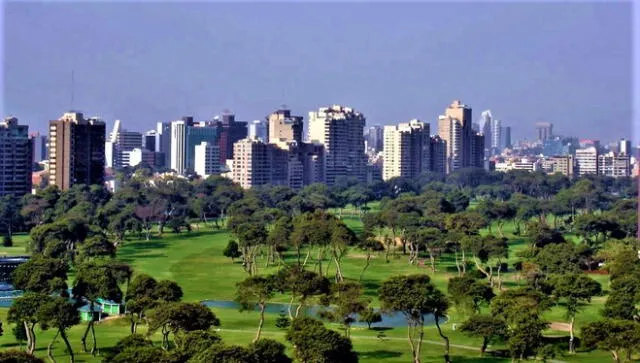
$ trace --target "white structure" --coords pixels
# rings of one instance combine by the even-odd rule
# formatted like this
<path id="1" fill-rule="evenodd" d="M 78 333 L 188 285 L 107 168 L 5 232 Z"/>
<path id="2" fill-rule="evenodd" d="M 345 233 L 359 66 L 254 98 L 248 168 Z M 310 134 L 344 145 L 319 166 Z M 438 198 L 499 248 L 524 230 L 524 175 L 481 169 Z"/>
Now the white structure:
<path id="1" fill-rule="evenodd" d="M 530 172 L 537 171 L 541 170 L 541 164 L 539 161 L 535 161 L 523 158 L 519 160 L 512 160 L 504 162 L 496 163 L 495 166 L 495 171 L 500 172 L 506 172 L 512 170 L 524 170 Z"/>
<path id="2" fill-rule="evenodd" d="M 450 116 L 440 115 L 438 122 L 438 134 L 442 139 L 446 141 L 446 155 L 445 168 L 447 174 L 462 167 L 462 154 L 463 150 L 462 145 L 462 125 L 460 121 Z"/>
<path id="3" fill-rule="evenodd" d="M 186 123 L 180 120 L 171 122 L 171 145 L 170 168 L 180 175 L 184 175 L 186 168 Z"/>
<path id="4" fill-rule="evenodd" d="M 579 149 L 575 152 L 576 171 L 579 176 L 590 174 L 598 175 L 598 150 L 594 147 L 587 147 L 589 148 Z"/>
<path id="5" fill-rule="evenodd" d="M 341 177 L 354 178 L 361 182 L 366 182 L 367 158 L 365 154 L 364 136 L 363 132 L 366 120 L 363 114 L 351 108 L 339 105 L 334 105 L 330 107 L 322 107 L 315 111 L 309 112 L 308 141 L 322 143 L 325 148 L 325 179 L 327 184 L 332 185 Z"/>
<path id="6" fill-rule="evenodd" d="M 619 142 L 619 153 L 620 155 L 624 155 L 635 156 L 633 155 L 632 154 L 632 150 L 631 141 L 623 138 Z"/>
<path id="7" fill-rule="evenodd" d="M 220 157 L 219 146 L 207 142 L 203 142 L 195 146 L 194 163 L 194 169 L 196 173 L 206 179 L 208 176 L 220 173 Z"/>
<path id="8" fill-rule="evenodd" d="M 253 122 L 249 123 L 248 128 L 248 138 L 254 138 L 264 141 L 262 142 L 267 142 L 268 140 L 267 132 L 268 128 L 267 121 L 263 120 L 254 120 Z"/>
<path id="9" fill-rule="evenodd" d="M 395 177 L 415 177 L 430 169 L 430 144 L 429 125 L 421 121 L 414 119 L 407 123 L 402 123 L 396 126 L 384 126 L 384 133 L 383 160 L 382 177 L 385 181 Z"/>
<path id="10" fill-rule="evenodd" d="M 614 177 L 627 177 L 631 175 L 631 162 L 629 154 L 621 154 L 616 155 L 613 151 L 608 153 L 603 155 L 598 155 L 598 171 L 600 175 Z"/>
<path id="11" fill-rule="evenodd" d="M 491 125 L 491 142 L 489 146 L 493 153 L 497 153 L 501 147 L 502 133 L 503 129 L 501 125 L 501 121 L 497 119 L 493 119 Z"/>

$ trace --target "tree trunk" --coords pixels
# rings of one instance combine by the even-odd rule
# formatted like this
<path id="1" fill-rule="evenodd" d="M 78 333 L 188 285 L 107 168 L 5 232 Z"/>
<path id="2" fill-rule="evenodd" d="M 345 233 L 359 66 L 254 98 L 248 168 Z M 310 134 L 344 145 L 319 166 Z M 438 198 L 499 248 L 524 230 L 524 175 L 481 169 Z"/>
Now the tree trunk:
<path id="1" fill-rule="evenodd" d="M 485 337 L 483 337 L 483 339 L 480 351 L 481 353 L 481 357 L 483 357 L 486 351 L 486 350 L 488 343 L 488 339 Z"/>
<path id="2" fill-rule="evenodd" d="M 56 363 L 56 361 L 54 357 L 53 358 L 52 349 L 53 345 L 55 342 L 58 336 L 60 331 L 58 330 L 49 344 L 48 343 L 47 350 L 47 355 L 49 359 L 50 359 L 52 363 Z"/>
<path id="3" fill-rule="evenodd" d="M 95 332 L 94 323 L 92 320 L 91 326 L 91 330 L 93 342 L 93 344 L 91 352 L 92 355 L 95 356 L 97 352 L 97 342 Z"/>
<path id="4" fill-rule="evenodd" d="M 371 255 L 371 251 L 369 249 L 367 252 L 365 263 L 365 265 L 360 273 L 359 282 L 362 282 L 363 277 L 365 272 L 369 266 L 370 264 Z"/>
<path id="5" fill-rule="evenodd" d="M 81 339 L 83 350 L 84 353 L 87 353 L 88 351 L 86 343 L 86 339 L 89 333 L 91 326 L 91 320 L 87 325 L 87 326 L 83 335 Z M 93 321 L 93 316 L 92 319 Z"/>
<path id="6" fill-rule="evenodd" d="M 435 259 L 431 248 L 428 249 L 430 261 L 431 267 L 432 272 L 435 274 L 436 270 L 435 263 Z"/>
<path id="7" fill-rule="evenodd" d="M 437 328 L 438 333 L 444 341 L 445 342 L 445 346 L 444 357 L 445 363 L 451 363 L 450 356 L 450 347 L 449 338 L 443 334 L 439 324 L 439 313 L 437 310 L 434 315 L 435 324 Z"/>
<path id="8" fill-rule="evenodd" d="M 611 353 L 612 353 L 613 359 L 616 363 L 620 363 L 620 360 L 618 352 L 616 350 L 612 350 Z"/>
<path id="9" fill-rule="evenodd" d="M 458 272 L 458 276 L 461 277 L 462 275 L 462 271 L 458 256 L 458 251 L 454 251 L 455 261 L 456 267 Z"/>
<path id="10" fill-rule="evenodd" d="M 296 309 L 295 317 L 296 319 L 299 315 L 300 311 L 304 304 L 303 305 L 302 301 Z"/>
<path id="11" fill-rule="evenodd" d="M 464 276 L 466 272 L 466 257 L 465 250 L 463 249 L 461 249 L 461 254 L 462 272 L 462 276 Z"/>
<path id="12" fill-rule="evenodd" d="M 60 335 L 64 342 L 68 352 L 70 359 L 70 363 L 74 363 L 75 361 L 75 357 L 71 346 L 65 331 L 66 330 L 62 329 L 60 331 Z"/>
<path id="13" fill-rule="evenodd" d="M 33 354 L 33 352 L 35 349 L 35 337 L 32 333 L 31 329 L 27 321 L 23 321 L 25 332 L 27 336 L 27 351 L 29 354 Z"/>
<path id="14" fill-rule="evenodd" d="M 574 336 L 574 322 L 575 318 L 573 317 L 571 317 L 569 325 L 569 331 L 570 335 L 569 344 L 569 352 L 570 354 L 574 354 L 575 353 Z"/>
<path id="15" fill-rule="evenodd" d="M 414 323 L 410 323 L 409 322 L 407 331 L 408 333 L 407 335 L 408 339 L 411 349 L 412 353 L 413 363 L 420 363 L 420 358 L 416 353 L 416 348 L 413 339 L 412 330 L 416 329 L 411 326 L 415 324 Z"/>
<path id="16" fill-rule="evenodd" d="M 289 318 L 292 319 L 293 319 L 292 310 L 291 310 L 294 299 L 294 297 L 292 296 L 288 305 L 288 310 Z"/>
<path id="17" fill-rule="evenodd" d="M 263 327 L 264 323 L 264 317 L 266 305 L 263 301 L 259 304 L 260 308 L 260 320 L 256 336 L 253 341 L 254 343 L 258 341 L 260 339 L 261 331 Z"/>
<path id="18" fill-rule="evenodd" d="M 473 259 L 477 269 L 482 273 L 491 281 L 491 274 L 481 267 L 481 265 L 478 259 L 474 255 Z"/>
<path id="19" fill-rule="evenodd" d="M 498 259 L 497 281 L 498 279 L 498 290 L 501 291 L 502 291 L 502 285 L 501 272 L 502 264 L 500 259 L 499 261 Z"/>

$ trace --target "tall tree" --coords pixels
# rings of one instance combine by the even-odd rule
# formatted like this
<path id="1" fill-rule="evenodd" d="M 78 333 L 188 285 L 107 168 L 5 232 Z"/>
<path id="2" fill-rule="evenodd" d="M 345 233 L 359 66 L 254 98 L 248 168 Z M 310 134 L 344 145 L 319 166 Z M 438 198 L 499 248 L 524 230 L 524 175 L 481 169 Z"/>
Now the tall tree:
<path id="1" fill-rule="evenodd" d="M 260 312 L 260 320 L 254 342 L 259 341 L 264 322 L 264 317 L 267 301 L 274 297 L 275 291 L 275 282 L 273 276 L 264 277 L 260 276 L 251 276 L 236 284 L 236 296 L 235 300 L 241 305 L 241 311 L 248 310 L 252 312 L 254 305 L 258 305 Z"/>
<path id="2" fill-rule="evenodd" d="M 295 346 L 295 357 L 302 363 L 358 363 L 358 358 L 356 352 L 354 352 L 350 339 L 342 336 L 336 332 L 325 328 L 321 322 L 311 318 L 304 317 L 294 319 L 286 335 L 286 339 Z"/>
<path id="3" fill-rule="evenodd" d="M 482 342 L 480 350 L 481 356 L 484 356 L 488 345 L 495 341 L 504 340 L 507 335 L 507 327 L 504 321 L 491 315 L 473 315 L 460 326 L 460 331 L 464 334 L 469 336 L 482 338 Z"/>
<path id="4" fill-rule="evenodd" d="M 76 307 L 65 298 L 61 297 L 53 297 L 38 309 L 38 313 L 40 317 L 41 324 L 51 327 L 56 328 L 56 333 L 48 347 L 47 353 L 51 360 L 55 361 L 52 356 L 51 349 L 58 335 L 62 338 L 65 344 L 67 352 L 69 355 L 71 363 L 75 362 L 75 357 L 71 345 L 67 336 L 67 330 L 81 321 Z"/>
<path id="5" fill-rule="evenodd" d="M 379 291 L 379 296 L 381 303 L 381 310 L 389 312 L 400 312 L 405 316 L 408 326 L 408 339 L 411 349 L 413 362 L 420 363 L 421 348 L 424 335 L 424 314 L 433 314 L 439 334 L 445 341 L 445 352 L 444 357 L 446 363 L 450 362 L 449 351 L 449 342 L 447 337 L 443 335 L 439 325 L 439 319 L 443 317 L 448 307 L 447 298 L 431 282 L 429 276 L 425 275 L 393 276 L 383 283 Z"/>
<path id="6" fill-rule="evenodd" d="M 27 336 L 27 352 L 32 355 L 35 350 L 36 344 L 36 339 L 35 328 L 38 323 L 42 322 L 42 317 L 39 313 L 40 308 L 48 303 L 52 298 L 46 294 L 40 293 L 27 292 L 22 296 L 15 299 L 8 311 L 8 321 L 16 324 L 23 325 Z"/>

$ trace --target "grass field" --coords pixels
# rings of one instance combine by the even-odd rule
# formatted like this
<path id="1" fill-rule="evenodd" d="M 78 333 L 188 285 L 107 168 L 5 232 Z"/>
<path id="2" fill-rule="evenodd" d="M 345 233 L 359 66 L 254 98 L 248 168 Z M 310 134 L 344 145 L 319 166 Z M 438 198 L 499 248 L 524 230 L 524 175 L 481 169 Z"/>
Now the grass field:
<path id="1" fill-rule="evenodd" d="M 149 241 L 137 240 L 128 241 L 119 248 L 117 258 L 130 264 L 136 272 L 149 274 L 158 279 L 169 279 L 177 281 L 183 289 L 185 301 L 199 301 L 207 299 L 230 300 L 234 299 L 235 283 L 247 277 L 240 264 L 222 256 L 222 251 L 230 238 L 228 231 L 204 226 L 198 231 L 179 234 L 166 234 L 161 238 L 157 237 Z M 373 305 L 378 306 L 377 290 L 383 280 L 395 274 L 422 273 L 430 274 L 435 284 L 445 292 L 448 278 L 456 275 L 452 259 L 445 255 L 438 261 L 437 272 L 433 275 L 427 266 L 409 265 L 405 256 L 399 252 L 386 264 L 383 254 L 376 256 L 364 276 L 363 282 L 367 296 L 371 298 Z M 360 362 L 410 362 L 410 352 L 406 337 L 406 328 L 394 328 L 384 332 L 387 337 L 383 340 L 377 337 L 378 332 L 365 329 L 353 329 L 352 336 L 354 347 L 360 353 Z M 258 319 L 257 312 L 239 312 L 233 309 L 212 309 L 222 321 L 220 334 L 227 343 L 246 344 L 253 338 Z M 479 341 L 462 335 L 453 330 L 453 325 L 461 322 L 464 318 L 451 311 L 448 322 L 443 325 L 445 333 L 451 338 L 453 362 L 496 362 L 503 361 L 496 357 L 479 358 Z M 129 333 L 127 319 L 116 319 L 100 323 L 96 328 L 99 346 L 108 347 Z M 425 337 L 426 343 L 423 349 L 424 362 L 441 362 L 443 348 L 434 327 L 427 327 Z M 346 279 L 358 279 L 364 263 L 364 255 L 353 249 L 345 259 L 342 267 Z M 605 299 L 599 296 L 576 317 L 577 332 L 582 324 L 597 319 Z M 557 360 L 569 362 L 601 362 L 610 360 L 608 353 L 595 351 L 587 353 L 581 352 L 572 356 L 560 356 Z M 514 224 L 506 224 L 504 230 L 511 241 L 509 263 L 516 261 L 515 253 L 526 247 L 526 241 L 513 235 Z M 80 353 L 80 339 L 84 324 L 71 329 L 69 336 L 80 361 L 93 362 L 101 359 Z M 284 341 L 284 332 L 274 326 L 276 315 L 267 314 L 264 336 Z M 0 254 L 23 254 L 28 236 L 15 236 L 15 247 L 7 248 L 0 247 Z M 344 210 L 342 219 L 358 233 L 362 226 L 358 216 L 353 210 Z M 50 330 L 38 334 L 38 356 L 46 356 L 46 346 L 54 334 Z M 18 347 L 6 323 L 5 334 L 0 339 L 0 349 Z M 551 321 L 564 321 L 564 310 L 560 307 L 555 307 L 544 316 Z M 511 271 L 504 275 L 505 284 L 509 286 L 519 284 L 516 273 Z M 260 258 L 259 273 L 274 272 L 278 267 L 264 268 L 264 258 Z M 59 340 L 55 347 L 56 355 L 61 358 L 64 354 L 63 344 Z M 608 276 L 593 275 L 607 289 Z M 565 337 L 565 332 L 547 331 L 548 336 Z M 279 295 L 272 301 L 279 302 L 289 301 L 287 296 Z M 6 309 L 0 309 L 0 318 L 6 322 Z M 335 266 L 330 266 L 328 276 L 332 277 Z M 161 336 L 155 334 L 152 339 L 159 341 Z"/>

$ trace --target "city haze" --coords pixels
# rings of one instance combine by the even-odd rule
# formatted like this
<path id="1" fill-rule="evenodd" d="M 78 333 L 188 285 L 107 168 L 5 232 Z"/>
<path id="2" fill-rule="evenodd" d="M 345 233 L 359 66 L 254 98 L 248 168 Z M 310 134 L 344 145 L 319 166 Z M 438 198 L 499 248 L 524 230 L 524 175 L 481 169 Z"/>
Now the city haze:
<path id="1" fill-rule="evenodd" d="M 460 99 L 473 108 L 474 122 L 486 108 L 513 129 L 513 139 L 535 138 L 534 122 L 552 122 L 556 133 L 606 141 L 632 136 L 632 3 L 408 3 L 400 4 L 328 3 L 324 4 L 262 3 L 58 3 L 8 2 L 4 12 L 4 115 L 14 115 L 33 130 L 46 131 L 47 120 L 56 119 L 71 108 L 102 117 L 110 125 L 119 118 L 127 129 L 142 131 L 153 128 L 156 122 L 175 120 L 188 113 L 199 119 L 210 119 L 228 108 L 241 120 L 261 119 L 284 103 L 296 114 L 306 115 L 317 107 L 337 103 L 353 107 L 365 114 L 368 124 L 396 124 L 416 117 L 430 123 L 435 131 L 438 117 L 453 99 Z M 72 101 L 72 70 L 75 76 Z"/>

